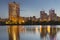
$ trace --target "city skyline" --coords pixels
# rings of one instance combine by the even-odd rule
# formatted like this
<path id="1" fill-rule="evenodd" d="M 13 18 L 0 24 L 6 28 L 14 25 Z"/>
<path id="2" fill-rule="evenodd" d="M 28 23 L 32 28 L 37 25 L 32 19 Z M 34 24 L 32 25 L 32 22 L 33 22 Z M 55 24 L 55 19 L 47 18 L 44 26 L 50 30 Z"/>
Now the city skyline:
<path id="1" fill-rule="evenodd" d="M 33 16 L 40 17 L 40 12 L 43 8 L 45 10 L 47 14 L 49 14 L 49 10 L 52 8 L 55 9 L 55 13 L 59 16 L 60 16 L 59 12 L 60 14 L 59 9 L 60 11 L 59 6 L 60 8 L 59 4 L 59 0 L 46 0 L 48 1 L 44 0 L 22 0 L 24 1 L 20 0 L 11 0 L 13 1 L 5 0 L 1 0 L 0 3 L 1 7 L 0 5 L 0 17 L 3 18 L 8 18 L 9 15 L 7 14 L 9 14 L 8 9 L 9 11 L 8 7 L 8 3 L 11 2 L 15 1 L 20 4 L 20 10 L 24 10 L 22 11 L 20 11 L 20 16 L 27 17 Z M 48 5 L 48 6 L 47 7 L 47 5 Z"/>

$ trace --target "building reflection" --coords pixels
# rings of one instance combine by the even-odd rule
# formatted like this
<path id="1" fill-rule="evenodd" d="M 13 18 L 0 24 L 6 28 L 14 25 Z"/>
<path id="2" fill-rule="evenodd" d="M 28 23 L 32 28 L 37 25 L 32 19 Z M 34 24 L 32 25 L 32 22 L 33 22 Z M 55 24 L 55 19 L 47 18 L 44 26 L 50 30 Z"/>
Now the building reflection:
<path id="1" fill-rule="evenodd" d="M 55 27 L 56 26 L 51 26 L 49 25 L 45 26 L 45 25 L 38 27 L 37 26 L 33 27 L 27 27 L 23 26 L 19 25 L 21 26 L 15 25 L 11 25 L 10 27 L 9 25 L 8 32 L 9 36 L 9 40 L 20 40 L 19 33 L 24 32 L 22 33 L 27 32 L 31 32 L 36 33 L 40 33 L 40 38 L 43 40 L 56 40 L 56 35 L 57 33 L 60 29 Z"/>
<path id="2" fill-rule="evenodd" d="M 56 33 L 56 28 L 54 27 L 55 28 L 51 27 L 50 30 L 50 40 L 55 40 L 57 38 L 55 38 L 57 31 Z"/>
<path id="3" fill-rule="evenodd" d="M 41 29 L 41 31 L 40 35 L 43 40 L 48 40 L 46 39 L 47 35 L 48 33 L 49 35 L 49 39 L 52 40 L 56 40 L 56 38 L 57 28 L 53 26 L 48 26 L 44 27 L 46 26 L 41 26 L 40 31 Z"/>
<path id="4" fill-rule="evenodd" d="M 40 34 L 42 38 L 43 37 L 47 35 L 47 27 L 44 28 L 43 26 L 41 29 L 42 30 Z"/>
<path id="5" fill-rule="evenodd" d="M 16 26 L 11 25 L 13 26 L 9 26 L 8 31 L 9 36 L 9 40 L 19 40 L 20 39 L 19 34 L 19 26 L 15 25 Z"/>

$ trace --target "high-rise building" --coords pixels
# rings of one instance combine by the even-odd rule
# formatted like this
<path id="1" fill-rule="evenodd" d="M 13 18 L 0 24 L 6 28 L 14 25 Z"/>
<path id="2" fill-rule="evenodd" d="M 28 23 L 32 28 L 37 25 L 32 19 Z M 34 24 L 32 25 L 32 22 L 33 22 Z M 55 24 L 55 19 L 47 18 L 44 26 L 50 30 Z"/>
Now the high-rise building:
<path id="1" fill-rule="evenodd" d="M 54 21 L 52 20 L 56 21 L 57 19 L 57 15 L 55 14 L 55 10 L 51 9 L 49 11 L 49 15 L 48 20 L 51 21 L 51 20 Z"/>
<path id="2" fill-rule="evenodd" d="M 47 21 L 48 17 L 47 19 L 48 16 L 47 13 L 44 12 L 46 11 L 40 11 L 40 21 Z"/>
<path id="3" fill-rule="evenodd" d="M 20 12 L 20 8 L 19 4 L 18 4 L 15 2 L 10 2 L 9 5 L 9 20 L 14 21 L 12 22 L 17 22 L 19 18 Z"/>

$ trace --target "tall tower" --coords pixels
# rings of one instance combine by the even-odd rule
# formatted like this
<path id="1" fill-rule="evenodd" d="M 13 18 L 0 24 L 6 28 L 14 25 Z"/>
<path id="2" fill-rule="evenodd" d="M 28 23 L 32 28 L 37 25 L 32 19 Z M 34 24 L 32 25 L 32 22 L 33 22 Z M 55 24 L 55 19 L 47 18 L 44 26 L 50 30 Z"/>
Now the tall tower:
<path id="1" fill-rule="evenodd" d="M 48 20 L 51 21 L 52 20 L 53 21 L 57 21 L 57 16 L 54 9 L 50 9 L 49 12 L 49 16 Z"/>
<path id="2" fill-rule="evenodd" d="M 18 22 L 19 17 L 20 13 L 20 8 L 19 4 L 18 4 L 15 2 L 10 2 L 9 5 L 9 20 L 13 21 L 14 22 Z"/>
<path id="3" fill-rule="evenodd" d="M 47 13 L 44 12 L 46 11 L 40 11 L 40 16 L 41 20 L 39 21 L 47 21 L 47 17 L 48 17 Z"/>

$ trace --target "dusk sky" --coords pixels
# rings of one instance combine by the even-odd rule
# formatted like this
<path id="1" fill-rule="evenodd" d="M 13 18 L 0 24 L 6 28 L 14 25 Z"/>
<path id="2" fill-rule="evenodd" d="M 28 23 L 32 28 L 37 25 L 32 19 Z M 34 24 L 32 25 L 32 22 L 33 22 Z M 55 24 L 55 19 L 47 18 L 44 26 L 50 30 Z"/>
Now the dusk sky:
<path id="1" fill-rule="evenodd" d="M 8 3 L 11 2 L 15 1 L 20 4 L 20 10 L 23 10 L 21 11 L 20 12 L 20 16 L 28 17 L 33 16 L 40 17 L 40 12 L 41 10 L 45 10 L 46 13 L 48 14 L 48 13 L 51 8 L 55 9 L 56 14 L 59 16 L 60 16 L 60 0 L 0 0 L 0 17 L 3 18 L 8 18 L 9 15 L 7 14 L 9 14 L 8 9 Z"/>

